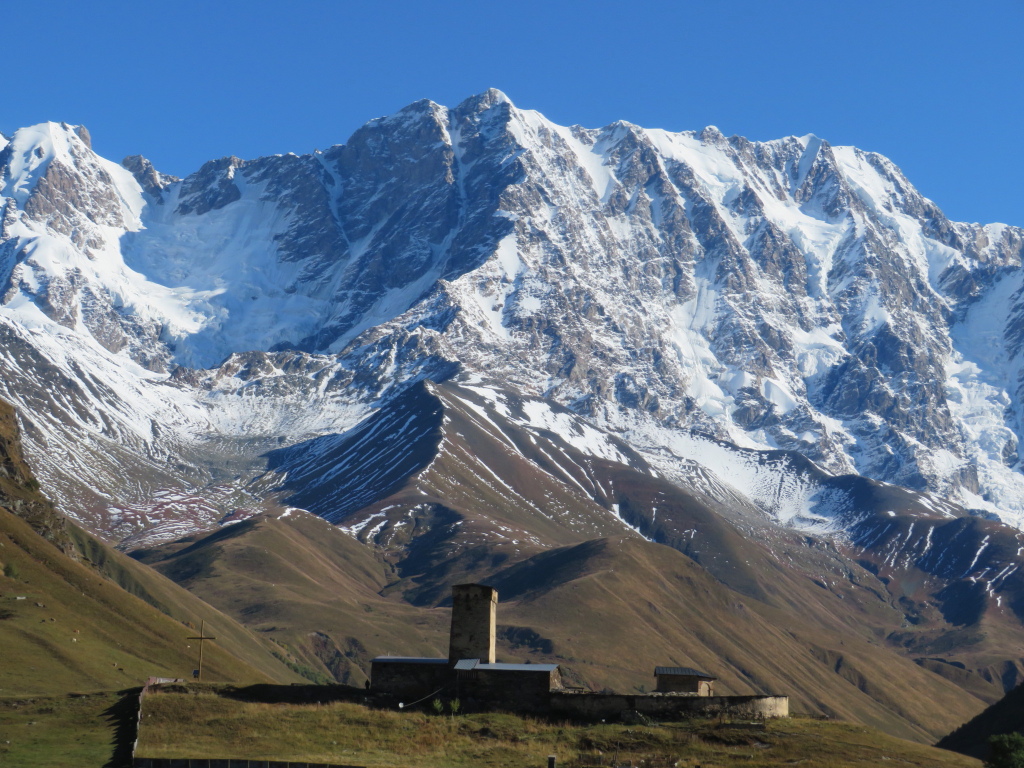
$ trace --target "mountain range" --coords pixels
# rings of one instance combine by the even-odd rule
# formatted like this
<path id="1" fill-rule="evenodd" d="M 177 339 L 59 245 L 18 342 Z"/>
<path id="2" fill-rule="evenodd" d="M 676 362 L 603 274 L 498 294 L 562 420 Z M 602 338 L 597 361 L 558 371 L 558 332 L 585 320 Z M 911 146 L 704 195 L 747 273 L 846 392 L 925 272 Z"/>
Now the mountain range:
<path id="1" fill-rule="evenodd" d="M 600 129 L 558 126 L 491 90 L 450 109 L 425 100 L 364 125 L 346 143 L 309 154 L 211 161 L 183 180 L 161 173 L 140 155 L 116 164 L 96 154 L 84 127 L 47 122 L 0 139 L 0 394 L 18 410 L 27 456 L 59 509 L 252 628 L 268 633 L 335 679 L 359 682 L 368 657 L 385 650 L 425 652 L 437 643 L 449 584 L 488 578 L 510 602 L 505 652 L 562 661 L 589 685 L 640 685 L 620 659 L 624 648 L 643 648 L 646 660 L 719 668 L 730 691 L 786 688 L 806 710 L 855 717 L 919 739 L 940 736 L 1022 679 L 1024 476 L 1019 458 L 1024 230 L 949 221 L 886 157 L 809 136 L 754 143 L 716 130 L 676 133 L 619 122 Z M 559 600 L 602 614 L 623 631 L 588 639 L 582 615 L 556 608 Z"/>

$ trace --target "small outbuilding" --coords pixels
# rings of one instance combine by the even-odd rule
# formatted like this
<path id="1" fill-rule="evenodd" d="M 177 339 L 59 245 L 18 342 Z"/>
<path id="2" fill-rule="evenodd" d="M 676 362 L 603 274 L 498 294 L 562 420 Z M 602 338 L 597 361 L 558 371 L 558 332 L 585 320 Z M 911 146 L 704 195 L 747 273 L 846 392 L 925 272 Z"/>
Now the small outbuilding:
<path id="1" fill-rule="evenodd" d="M 714 682 L 717 678 L 705 672 L 687 667 L 659 667 L 655 668 L 656 685 L 655 692 L 666 693 L 686 693 L 701 696 L 713 696 L 713 688 Z"/>

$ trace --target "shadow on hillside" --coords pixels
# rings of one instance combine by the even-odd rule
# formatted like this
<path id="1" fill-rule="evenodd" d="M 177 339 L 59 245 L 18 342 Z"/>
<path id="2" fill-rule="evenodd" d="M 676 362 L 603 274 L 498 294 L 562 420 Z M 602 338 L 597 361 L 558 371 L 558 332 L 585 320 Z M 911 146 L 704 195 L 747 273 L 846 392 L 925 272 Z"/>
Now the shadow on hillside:
<path id="1" fill-rule="evenodd" d="M 138 714 L 140 688 L 133 688 L 118 692 L 122 695 L 117 702 L 103 712 L 106 722 L 114 727 L 114 736 L 112 743 L 113 750 L 109 761 L 104 764 L 104 768 L 131 768 L 134 744 L 137 738 Z"/>

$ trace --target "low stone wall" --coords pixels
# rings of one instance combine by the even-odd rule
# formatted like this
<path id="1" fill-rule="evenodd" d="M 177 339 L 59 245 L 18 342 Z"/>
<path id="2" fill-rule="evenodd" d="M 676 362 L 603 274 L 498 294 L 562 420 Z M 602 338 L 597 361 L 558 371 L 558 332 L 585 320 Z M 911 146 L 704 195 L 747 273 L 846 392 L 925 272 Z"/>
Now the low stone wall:
<path id="1" fill-rule="evenodd" d="M 617 720 L 626 712 L 634 712 L 660 719 L 684 719 L 696 717 L 715 717 L 724 716 L 745 719 L 789 717 L 789 700 L 787 696 L 721 696 L 717 697 L 671 694 L 642 694 L 634 695 L 579 692 L 553 692 L 550 696 L 550 714 L 572 718 Z"/>
<path id="2" fill-rule="evenodd" d="M 362 766 L 317 763 L 236 759 L 165 758 L 143 758 L 135 757 L 133 763 L 133 768 L 366 768 Z"/>

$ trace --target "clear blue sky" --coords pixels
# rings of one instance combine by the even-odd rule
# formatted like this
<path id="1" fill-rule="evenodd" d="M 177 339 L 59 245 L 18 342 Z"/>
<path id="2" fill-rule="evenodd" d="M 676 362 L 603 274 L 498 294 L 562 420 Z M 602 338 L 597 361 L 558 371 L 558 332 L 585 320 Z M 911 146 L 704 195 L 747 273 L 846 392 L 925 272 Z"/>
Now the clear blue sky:
<path id="1" fill-rule="evenodd" d="M 808 133 L 888 155 L 918 188 L 956 220 L 1024 224 L 1024 0 L 949 2 L 945 0 L 761 1 L 619 0 L 493 2 L 489 0 L 334 2 L 323 0 L 174 0 L 6 2 L 0 10 L 4 95 L 0 108 L 0 132 L 49 119 L 87 125 L 97 151 L 113 159 L 143 153 L 165 172 L 186 176 L 207 159 L 233 154 L 246 158 L 290 151 L 300 153 L 342 142 L 362 123 L 425 97 L 450 106 L 491 86 L 504 90 L 518 106 L 539 110 L 557 123 L 599 127 L 620 118 L 648 127 L 687 131 L 714 124 L 724 132 L 760 140 Z"/>

